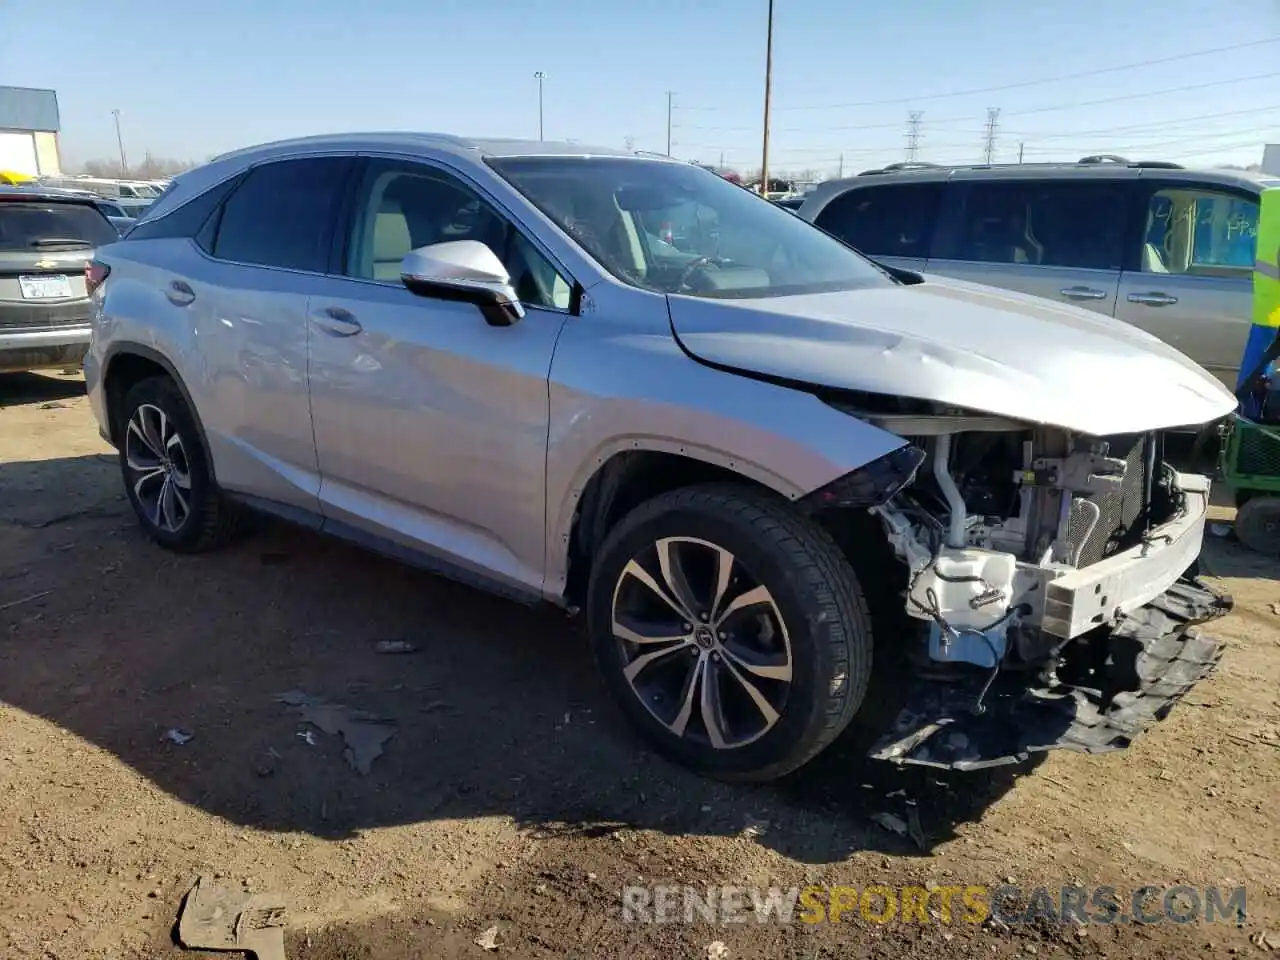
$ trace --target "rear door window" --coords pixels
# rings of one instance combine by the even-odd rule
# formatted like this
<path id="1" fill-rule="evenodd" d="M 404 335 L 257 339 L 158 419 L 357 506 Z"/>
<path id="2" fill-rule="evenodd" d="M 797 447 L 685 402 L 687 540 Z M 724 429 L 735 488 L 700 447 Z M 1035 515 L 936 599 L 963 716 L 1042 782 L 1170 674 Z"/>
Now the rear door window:
<path id="1" fill-rule="evenodd" d="M 114 242 L 118 239 L 117 231 L 102 214 L 91 205 L 75 203 L 24 201 L 0 201 L 0 252 L 21 252 L 34 253 L 44 250 L 69 249 L 79 247 L 94 247 Z"/>
<path id="2" fill-rule="evenodd" d="M 1083 269 L 1120 270 L 1123 265 L 1125 230 L 1128 210 L 1126 182 L 1119 181 L 971 181 L 965 185 L 966 195 L 949 259 L 983 262 Z"/>
<path id="3" fill-rule="evenodd" d="M 940 182 L 886 185 L 853 189 L 832 200 L 817 216 L 815 224 L 863 253 L 872 256 L 889 256 L 924 259 L 928 257 L 944 185 Z"/>
<path id="4" fill-rule="evenodd" d="M 251 170 L 223 205 L 213 241 L 213 256 L 234 262 L 314 272 L 326 272 L 333 229 L 351 160 L 341 157 L 318 157 L 267 163 Z"/>

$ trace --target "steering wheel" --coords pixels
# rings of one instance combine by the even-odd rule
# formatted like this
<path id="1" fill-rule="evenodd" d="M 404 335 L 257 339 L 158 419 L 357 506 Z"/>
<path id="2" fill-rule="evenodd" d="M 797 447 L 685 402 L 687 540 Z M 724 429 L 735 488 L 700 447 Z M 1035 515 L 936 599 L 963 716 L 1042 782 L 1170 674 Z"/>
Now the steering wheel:
<path id="1" fill-rule="evenodd" d="M 689 263 L 682 271 L 677 286 L 678 290 L 692 289 L 689 281 L 696 272 L 707 266 L 713 266 L 717 268 L 731 265 L 733 261 L 726 258 L 715 256 L 700 256 Z"/>

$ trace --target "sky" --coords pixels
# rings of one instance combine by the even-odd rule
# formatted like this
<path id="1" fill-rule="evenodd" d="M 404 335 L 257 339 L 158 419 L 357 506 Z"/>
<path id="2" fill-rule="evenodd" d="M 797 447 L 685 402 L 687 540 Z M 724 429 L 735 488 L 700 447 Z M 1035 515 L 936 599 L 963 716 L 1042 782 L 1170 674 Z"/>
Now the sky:
<path id="1" fill-rule="evenodd" d="M 304 134 L 359 130 L 425 130 L 477 136 L 539 137 L 539 71 L 545 138 L 667 153 L 669 101 L 671 154 L 688 159 L 758 171 L 761 160 L 768 0 L 650 0 L 622 3 L 565 0 L 388 0 L 362 5 L 336 0 L 239 0 L 178 4 L 156 0 L 59 0 L 56 16 L 15 17 L 2 11 L 20 0 L 0 0 L 0 84 L 53 88 L 59 96 L 63 167 L 118 156 L 112 110 L 118 108 L 126 155 L 201 160 L 240 146 Z M 1199 164 L 1258 162 L 1264 142 L 1280 142 L 1280 0 L 1075 0 L 1036 4 L 1021 0 L 901 0 L 896 4 L 811 0 L 775 0 L 770 170 L 846 175 L 907 157 L 909 114 L 919 112 L 918 160 L 955 163 L 981 160 L 988 108 L 997 108 L 996 161 L 1072 159 L 1098 152 Z"/>

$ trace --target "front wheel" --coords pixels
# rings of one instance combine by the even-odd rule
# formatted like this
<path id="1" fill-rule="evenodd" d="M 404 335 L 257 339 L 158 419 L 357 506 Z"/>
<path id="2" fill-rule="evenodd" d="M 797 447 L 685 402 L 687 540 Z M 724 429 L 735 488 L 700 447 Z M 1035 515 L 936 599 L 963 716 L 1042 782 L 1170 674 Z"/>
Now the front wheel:
<path id="1" fill-rule="evenodd" d="M 771 780 L 801 766 L 834 740 L 849 722 L 864 698 L 871 667 L 871 632 L 866 607 L 854 572 L 829 534 L 782 502 L 745 488 L 706 485 L 663 494 L 639 506 L 608 534 L 593 568 L 588 599 L 588 625 L 597 662 L 614 697 L 639 731 L 659 752 L 703 774 L 730 780 Z"/>

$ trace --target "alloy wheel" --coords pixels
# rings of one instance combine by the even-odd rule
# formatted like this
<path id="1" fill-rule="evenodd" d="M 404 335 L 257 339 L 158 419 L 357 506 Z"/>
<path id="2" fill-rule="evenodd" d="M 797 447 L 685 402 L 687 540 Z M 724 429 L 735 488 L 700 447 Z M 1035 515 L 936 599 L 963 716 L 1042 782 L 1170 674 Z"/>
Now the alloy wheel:
<path id="1" fill-rule="evenodd" d="M 783 617 L 770 591 L 728 550 L 700 538 L 669 537 L 659 539 L 625 564 L 612 595 L 612 633 L 622 652 L 623 676 L 647 711 L 675 736 L 725 751 L 757 741 L 778 723 L 784 711 L 792 679 L 792 650 Z"/>
<path id="2" fill-rule="evenodd" d="M 140 404 L 135 409 L 128 423 L 125 438 L 125 462 L 135 499 L 146 519 L 158 529 L 170 533 L 176 533 L 187 520 L 191 509 L 191 474 L 186 451 L 173 419 L 154 404 Z"/>

